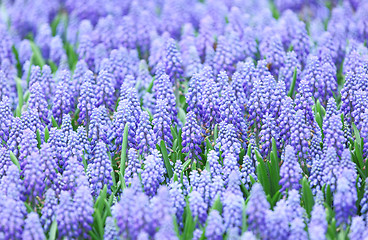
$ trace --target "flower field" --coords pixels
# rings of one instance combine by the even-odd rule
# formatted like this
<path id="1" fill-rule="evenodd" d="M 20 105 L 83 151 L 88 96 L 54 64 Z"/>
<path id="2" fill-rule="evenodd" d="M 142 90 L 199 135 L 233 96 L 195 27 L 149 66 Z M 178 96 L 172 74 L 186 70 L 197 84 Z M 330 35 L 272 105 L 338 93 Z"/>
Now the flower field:
<path id="1" fill-rule="evenodd" d="M 60 0 L 2 0 L 0 4 L 0 240 L 84 239 L 129 240 L 326 240 L 363 240 L 368 238 L 368 0 Z"/>

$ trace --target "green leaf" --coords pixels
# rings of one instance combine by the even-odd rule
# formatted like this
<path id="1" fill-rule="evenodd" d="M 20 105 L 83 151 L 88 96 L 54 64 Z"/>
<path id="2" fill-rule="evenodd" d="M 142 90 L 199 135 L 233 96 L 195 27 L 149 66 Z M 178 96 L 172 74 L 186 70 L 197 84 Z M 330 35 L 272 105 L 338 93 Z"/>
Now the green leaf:
<path id="1" fill-rule="evenodd" d="M 161 151 L 164 161 L 165 166 L 170 180 L 173 175 L 172 167 L 171 166 L 167 151 L 165 143 L 163 140 L 161 140 L 160 145 Z"/>
<path id="2" fill-rule="evenodd" d="M 182 108 L 179 108 L 178 115 L 179 120 L 181 121 L 183 125 L 185 124 L 186 120 L 186 114 Z"/>
<path id="3" fill-rule="evenodd" d="M 24 98 L 23 93 L 23 89 L 21 85 L 21 80 L 18 78 L 15 79 L 17 92 L 18 98 L 18 105 L 20 113 L 23 107 L 23 103 L 24 101 L 23 96 Z M 19 113 L 19 115 L 17 114 L 18 117 L 22 116 Z"/>
<path id="4" fill-rule="evenodd" d="M 36 136 L 38 144 L 37 147 L 40 148 L 41 147 L 41 143 L 42 143 L 39 129 L 37 129 L 36 132 Z"/>
<path id="5" fill-rule="evenodd" d="M 32 49 L 33 55 L 32 54 L 33 64 L 36 65 L 37 65 L 41 67 L 45 65 L 45 61 L 42 56 L 41 52 L 37 45 L 32 41 L 30 41 L 30 44 Z"/>
<path id="6" fill-rule="evenodd" d="M 82 162 L 84 166 L 84 170 L 86 173 L 88 165 L 84 155 L 83 153 L 82 158 Z"/>
<path id="7" fill-rule="evenodd" d="M 94 215 L 93 217 L 95 218 L 93 218 L 96 224 L 95 226 L 97 227 L 96 229 L 98 232 L 99 236 L 103 236 L 104 234 L 104 225 L 102 217 L 98 209 L 95 209 Z"/>
<path id="8" fill-rule="evenodd" d="M 185 171 L 190 164 L 191 163 L 191 159 L 188 159 L 185 163 L 184 161 L 183 167 L 183 171 Z"/>
<path id="9" fill-rule="evenodd" d="M 208 152 L 211 150 L 213 150 L 213 147 L 208 137 L 206 139 L 206 148 Z"/>
<path id="10" fill-rule="evenodd" d="M 156 77 L 153 77 L 151 82 L 149 86 L 147 87 L 146 91 L 150 93 L 151 93 L 153 86 L 155 78 Z"/>
<path id="11" fill-rule="evenodd" d="M 249 175 L 252 185 L 253 185 L 257 182 L 256 181 L 252 176 L 253 175 Z"/>
<path id="12" fill-rule="evenodd" d="M 332 204 L 332 197 L 330 185 L 327 185 L 326 190 L 326 202 L 330 207 Z"/>
<path id="13" fill-rule="evenodd" d="M 30 203 L 24 202 L 25 205 L 28 213 L 33 212 L 33 210 L 31 206 L 28 204 Z"/>
<path id="14" fill-rule="evenodd" d="M 241 191 L 242 191 L 244 197 L 247 198 L 251 195 L 250 194 L 249 191 L 248 191 L 243 183 L 244 182 L 241 182 L 240 187 L 241 187 Z"/>
<path id="15" fill-rule="evenodd" d="M 354 151 L 356 158 L 357 156 L 358 163 L 358 167 L 361 169 L 363 169 L 364 165 L 363 157 L 362 154 L 361 147 L 358 143 L 356 139 L 354 142 L 354 147 L 355 147 Z"/>
<path id="16" fill-rule="evenodd" d="M 129 123 L 126 123 L 124 129 L 123 140 L 122 144 L 121 157 L 120 168 L 120 172 L 122 179 L 119 180 L 122 181 L 124 180 L 125 169 L 126 161 L 126 155 L 128 139 L 129 125 Z"/>
<path id="17" fill-rule="evenodd" d="M 295 67 L 293 75 L 293 79 L 291 84 L 290 87 L 288 94 L 289 97 L 292 97 L 293 96 L 296 82 L 297 74 L 297 68 Z"/>
<path id="18" fill-rule="evenodd" d="M 49 137 L 49 130 L 47 126 L 46 125 L 44 132 L 44 140 L 47 144 Z"/>
<path id="19" fill-rule="evenodd" d="M 314 200 L 311 188 L 310 187 L 308 180 L 304 177 L 302 181 L 302 194 L 303 192 L 302 198 L 304 203 L 304 207 L 309 217 L 311 216 L 311 212 L 313 208 L 314 204 Z"/>
<path id="20" fill-rule="evenodd" d="M 361 147 L 362 143 L 361 145 L 362 142 L 362 139 L 361 139 L 359 131 L 354 123 L 352 123 L 352 126 L 354 133 L 355 138 L 357 142 Z"/>
<path id="21" fill-rule="evenodd" d="M 56 240 L 57 227 L 57 223 L 56 218 L 52 223 L 51 228 L 50 226 L 49 236 L 49 240 Z"/>
<path id="22" fill-rule="evenodd" d="M 271 188 L 267 171 L 267 168 L 265 163 L 260 155 L 258 151 L 256 151 L 256 156 L 257 160 L 259 163 L 257 167 L 257 175 L 260 182 L 261 183 L 266 194 L 267 195 L 269 195 L 271 192 Z"/>
<path id="23" fill-rule="evenodd" d="M 247 232 L 247 219 L 246 208 L 243 204 L 242 211 L 242 232 L 243 234 L 246 230 Z"/>
<path id="24" fill-rule="evenodd" d="M 223 209 L 222 204 L 220 197 L 221 196 L 217 196 L 217 197 L 211 208 L 214 210 L 216 210 L 221 214 L 222 212 L 222 207 Z"/>
<path id="25" fill-rule="evenodd" d="M 322 129 L 323 121 L 321 116 L 320 113 L 317 112 L 315 115 L 315 117 L 316 121 L 320 128 L 321 129 Z"/>
<path id="26" fill-rule="evenodd" d="M 272 206 L 275 206 L 277 202 L 281 199 L 282 196 L 280 192 L 278 191 L 277 191 L 272 198 L 271 201 Z"/>
<path id="27" fill-rule="evenodd" d="M 277 157 L 272 157 L 271 161 L 272 162 L 267 165 L 269 165 L 269 169 L 271 186 L 271 196 L 273 197 L 276 193 L 281 187 L 279 184 L 280 180 L 279 169 L 279 163 Z"/>
<path id="28" fill-rule="evenodd" d="M 30 92 L 27 90 L 24 95 L 24 102 L 22 103 L 27 103 L 30 96 Z"/>
<path id="29" fill-rule="evenodd" d="M 19 171 L 21 170 L 19 162 L 17 158 L 11 150 L 10 153 L 10 157 L 12 162 L 18 167 Z"/>
<path id="30" fill-rule="evenodd" d="M 54 117 L 52 116 L 51 115 L 52 126 L 58 128 L 59 127 Z"/>
<path id="31" fill-rule="evenodd" d="M 218 136 L 218 124 L 216 124 L 214 128 L 214 142 L 216 145 L 216 143 Z"/>
<path id="32" fill-rule="evenodd" d="M 186 199 L 186 201 L 185 218 L 184 231 L 183 229 L 182 239 L 184 240 L 188 239 L 192 239 L 194 230 L 196 225 L 196 223 L 197 221 L 193 219 L 191 211 L 189 205 L 188 199 Z"/>
<path id="33" fill-rule="evenodd" d="M 247 154 L 249 157 L 250 159 L 251 157 L 252 149 L 252 145 L 250 142 L 247 149 Z"/>
<path id="34" fill-rule="evenodd" d="M 273 136 L 272 139 L 272 151 L 275 155 L 277 161 L 278 160 L 279 162 L 278 156 L 278 152 L 276 142 Z"/>

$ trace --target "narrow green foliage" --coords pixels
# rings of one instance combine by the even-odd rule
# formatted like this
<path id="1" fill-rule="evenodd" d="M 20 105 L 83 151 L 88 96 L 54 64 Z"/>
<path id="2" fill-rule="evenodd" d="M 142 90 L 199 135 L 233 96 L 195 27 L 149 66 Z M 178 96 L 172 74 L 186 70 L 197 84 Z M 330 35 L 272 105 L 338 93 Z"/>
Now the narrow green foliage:
<path id="1" fill-rule="evenodd" d="M 313 208 L 314 204 L 314 200 L 313 196 L 308 180 L 304 177 L 302 181 L 302 198 L 304 205 L 304 207 L 309 217 L 311 216 L 311 212 Z"/>
<path id="2" fill-rule="evenodd" d="M 21 170 L 20 167 L 20 166 L 19 162 L 17 158 L 11 150 L 10 153 L 10 158 L 13 163 L 18 167 L 19 171 Z"/>
<path id="3" fill-rule="evenodd" d="M 256 157 L 259 164 L 258 163 L 257 170 L 256 168 L 258 178 L 266 194 L 267 195 L 271 194 L 271 188 L 267 171 L 267 167 L 264 161 L 258 151 L 256 151 Z"/>
<path id="4" fill-rule="evenodd" d="M 47 239 L 52 240 L 56 240 L 57 232 L 57 223 L 56 218 L 52 223 L 49 233 L 49 238 Z"/>
<path id="5" fill-rule="evenodd" d="M 122 181 L 124 180 L 125 169 L 126 161 L 126 156 L 128 140 L 129 124 L 130 123 L 126 123 L 124 129 L 123 139 L 122 146 L 121 154 L 120 169 L 120 176 L 119 180 Z M 124 185 L 126 184 L 121 184 Z"/>
<path id="6" fill-rule="evenodd" d="M 294 93 L 296 81 L 297 75 L 297 68 L 294 69 L 293 80 L 290 86 L 290 88 L 288 94 L 289 97 L 292 97 Z"/>
<path id="7" fill-rule="evenodd" d="M 30 41 L 30 43 L 32 50 L 33 53 L 32 58 L 32 63 L 35 65 L 37 65 L 41 67 L 45 65 L 45 61 L 42 56 L 41 52 L 38 46 L 32 41 Z"/>
<path id="8" fill-rule="evenodd" d="M 173 173 L 172 169 L 168 155 L 167 149 L 164 141 L 162 140 L 161 139 L 160 145 L 161 151 L 164 161 L 165 166 L 169 177 L 170 179 L 173 175 Z"/>

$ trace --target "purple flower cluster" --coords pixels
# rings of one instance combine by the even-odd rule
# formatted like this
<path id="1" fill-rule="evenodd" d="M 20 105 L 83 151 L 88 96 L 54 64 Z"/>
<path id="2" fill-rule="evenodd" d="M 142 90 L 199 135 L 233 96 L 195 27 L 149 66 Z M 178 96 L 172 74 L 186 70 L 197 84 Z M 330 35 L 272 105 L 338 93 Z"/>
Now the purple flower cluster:
<path id="1" fill-rule="evenodd" d="M 362 239 L 367 235 L 368 217 L 368 51 L 366 40 L 368 36 L 368 4 L 363 0 L 320 0 L 311 1 L 291 0 L 259 1 L 233 0 L 124 0 L 89 1 L 55 0 L 5 0 L 1 2 L 0 45 L 0 239 L 152 239 L 338 239 L 343 238 Z"/>

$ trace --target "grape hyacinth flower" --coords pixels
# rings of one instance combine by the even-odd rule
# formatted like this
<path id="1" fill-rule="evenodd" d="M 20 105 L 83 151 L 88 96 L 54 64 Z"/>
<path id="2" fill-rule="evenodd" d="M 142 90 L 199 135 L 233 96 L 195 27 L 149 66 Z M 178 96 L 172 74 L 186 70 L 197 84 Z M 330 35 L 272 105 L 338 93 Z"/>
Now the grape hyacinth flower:
<path id="1" fill-rule="evenodd" d="M 107 108 L 105 109 L 114 110 L 114 91 L 115 93 L 114 84 L 114 77 L 111 73 L 106 70 L 101 70 L 98 75 L 96 81 L 96 89 L 95 94 L 96 92 L 95 101 L 95 107 L 99 107 L 99 106 L 103 105 Z"/>
<path id="2" fill-rule="evenodd" d="M 186 122 L 182 130 L 182 137 L 183 141 L 182 143 L 183 147 L 182 152 L 184 153 L 188 153 L 187 158 L 187 159 L 191 159 L 192 162 L 197 160 L 194 159 L 198 159 L 201 160 L 200 152 L 202 151 L 200 147 L 203 138 L 201 134 L 201 129 L 196 119 L 194 112 L 188 112 L 187 116 L 186 117 Z"/>
<path id="3" fill-rule="evenodd" d="M 325 239 L 325 235 L 327 231 L 327 226 L 326 213 L 324 208 L 323 205 L 317 204 L 315 204 L 312 211 L 310 223 L 308 225 L 310 239 Z"/>
<path id="4" fill-rule="evenodd" d="M 0 206 L 0 212 L 1 216 L 0 223 L 0 232 L 4 239 L 22 239 L 22 235 L 24 222 L 24 218 L 26 214 L 26 209 L 23 203 L 13 199 L 9 197 L 3 197 Z"/>
<path id="5" fill-rule="evenodd" d="M 270 205 L 266 198 L 266 196 L 260 183 L 255 183 L 252 187 L 251 193 L 249 199 L 246 210 L 248 227 L 248 230 L 252 231 L 256 236 L 264 236 L 264 232 L 266 224 L 266 214 L 269 209 L 270 209 Z"/>
<path id="6" fill-rule="evenodd" d="M 159 113 L 161 110 L 158 102 L 161 98 L 161 102 L 163 100 L 167 101 L 167 107 L 166 107 L 169 114 L 170 119 L 170 123 L 174 122 L 175 124 L 177 121 L 177 114 L 176 99 L 173 90 L 173 86 L 170 80 L 169 76 L 164 73 L 160 76 L 156 76 L 153 87 L 153 92 L 156 99 L 156 103 L 155 114 Z"/>
<path id="7" fill-rule="evenodd" d="M 0 179 L 4 177 L 2 176 L 5 176 L 8 169 L 13 163 L 11 161 L 10 157 L 9 150 L 4 147 L 0 147 Z"/>
<path id="8" fill-rule="evenodd" d="M 312 135 L 308 124 L 305 120 L 303 113 L 300 109 L 296 113 L 294 120 L 294 124 L 291 126 L 290 131 L 291 132 L 290 139 L 290 144 L 294 149 L 295 150 L 298 157 L 302 159 L 306 159 L 309 147 L 308 142 L 312 137 Z"/>
<path id="9" fill-rule="evenodd" d="M 165 52 L 165 66 L 166 72 L 170 77 L 173 81 L 179 80 L 182 81 L 183 70 L 182 63 L 182 59 L 180 53 L 177 48 L 175 40 L 171 38 L 169 38 L 166 43 Z"/>
<path id="10" fill-rule="evenodd" d="M 264 117 L 262 121 L 262 127 L 260 133 L 260 139 L 259 146 L 261 153 L 264 157 L 268 156 L 268 155 L 272 149 L 272 139 L 273 137 L 276 141 L 276 145 L 280 145 L 278 144 L 279 140 L 279 130 L 274 119 L 271 114 L 267 113 Z"/>
<path id="11" fill-rule="evenodd" d="M 356 190 L 355 185 L 350 178 L 350 176 L 346 170 L 342 174 L 342 175 L 337 181 L 337 186 L 336 193 L 334 197 L 334 207 L 336 215 L 335 214 L 336 221 L 338 226 L 341 226 L 345 228 L 346 225 L 350 223 L 350 218 L 356 214 L 356 206 L 357 194 Z"/>
<path id="12" fill-rule="evenodd" d="M 210 172 L 212 177 L 218 176 L 222 176 L 222 167 L 219 161 L 219 157 L 217 152 L 213 150 L 210 150 L 207 155 L 207 160 L 209 164 L 210 168 Z"/>
<path id="13" fill-rule="evenodd" d="M 171 118 L 168 109 L 169 107 L 167 101 L 162 99 L 158 99 L 156 105 L 157 112 L 154 114 L 154 118 L 152 122 L 156 140 L 158 144 L 162 139 L 164 141 L 166 145 L 170 147 L 172 144 L 172 140 L 171 127 L 170 129 L 171 123 Z"/>
<path id="14" fill-rule="evenodd" d="M 155 195 L 160 184 L 164 179 L 163 173 L 164 173 L 163 161 L 157 150 L 155 150 L 152 155 L 147 156 L 145 162 L 144 161 L 145 166 L 143 171 L 141 175 L 142 181 L 142 185 L 143 183 L 145 193 L 149 196 L 153 196 Z"/>
<path id="15" fill-rule="evenodd" d="M 132 148 L 128 150 L 127 165 L 125 171 L 125 176 L 124 174 L 125 182 L 128 185 L 133 182 L 132 181 L 134 177 L 138 176 L 138 174 L 142 171 L 141 166 L 141 162 L 139 158 L 138 157 L 137 150 L 133 148 Z"/>
<path id="16" fill-rule="evenodd" d="M 344 134 L 342 129 L 342 125 L 341 118 L 339 115 L 334 115 L 329 119 L 328 126 L 326 126 L 326 130 L 324 132 L 324 141 L 323 145 L 326 150 L 329 147 L 334 147 L 338 155 L 341 156 L 342 153 L 344 148 L 344 140 L 345 142 Z"/>
<path id="17" fill-rule="evenodd" d="M 239 155 L 241 147 L 241 143 L 237 135 L 236 128 L 234 125 L 225 123 L 226 122 L 221 122 L 219 128 L 220 130 L 218 138 L 216 142 L 215 149 L 217 148 L 218 149 L 222 151 L 222 156 L 225 156 L 229 153 L 234 154 L 234 155 L 237 159 Z"/>
<path id="18" fill-rule="evenodd" d="M 226 229 L 235 228 L 237 228 L 239 232 L 238 234 L 240 234 L 242 225 L 244 201 L 242 195 L 236 195 L 230 192 L 226 192 L 224 196 L 224 214 L 223 212 L 224 220 L 224 224 Z"/>
<path id="19" fill-rule="evenodd" d="M 174 209 L 173 212 L 174 212 L 178 223 L 182 223 L 181 222 L 183 218 L 184 209 L 186 205 L 186 204 L 182 189 L 182 185 L 180 182 L 174 181 L 169 185 L 169 192 L 173 209 Z"/>
<path id="20" fill-rule="evenodd" d="M 30 212 L 32 213 L 29 213 L 26 220 L 25 219 L 25 224 L 24 229 L 22 235 L 22 239 L 27 239 L 42 240 L 46 239 L 45 235 L 42 228 L 38 214 L 34 212 Z"/>
<path id="21" fill-rule="evenodd" d="M 222 217 L 221 216 L 217 210 L 211 210 L 211 211 L 207 219 L 207 225 L 205 233 L 206 238 L 208 239 L 215 240 L 219 240 L 223 239 L 223 234 L 225 230 L 225 228 Z"/>
<path id="22" fill-rule="evenodd" d="M 59 237 L 67 237 L 74 238 L 78 237 L 78 231 L 80 230 L 78 224 L 77 213 L 70 193 L 65 191 L 62 191 L 60 195 L 60 201 L 56 209 L 56 218 L 58 225 L 59 233 Z"/>
<path id="23" fill-rule="evenodd" d="M 70 77 L 69 73 L 66 71 L 64 71 L 60 73 L 62 76 L 56 87 L 55 93 L 53 99 L 52 112 L 55 119 L 58 124 L 60 125 L 62 121 L 62 117 L 64 114 L 68 114 L 72 109 L 72 102 L 70 90 L 68 81 L 69 81 Z"/>
<path id="24" fill-rule="evenodd" d="M 243 159 L 243 163 L 241 166 L 241 180 L 242 182 L 248 190 L 250 190 L 252 182 L 251 180 L 251 176 L 254 180 L 257 180 L 256 169 L 253 162 L 249 156 L 247 155 L 245 155 Z"/>
<path id="25" fill-rule="evenodd" d="M 10 130 L 12 119 L 13 118 L 11 112 L 10 106 L 10 102 L 8 97 L 4 97 L 0 102 L 0 140 L 3 140 L 0 142 L 7 142 L 8 138 L 9 138 Z"/>
<path id="26" fill-rule="evenodd" d="M 90 121 L 90 119 L 92 112 L 93 107 L 95 103 L 95 87 L 89 81 L 85 81 L 81 86 L 80 96 L 78 102 L 78 109 L 80 110 L 79 115 L 78 122 L 79 124 L 83 123 L 83 125 L 88 125 Z M 93 74 L 90 72 L 88 72 L 84 75 L 91 74 Z"/>
<path id="27" fill-rule="evenodd" d="M 40 162 L 41 158 L 40 154 L 37 152 L 32 152 L 30 156 L 27 157 L 27 163 L 25 164 L 23 169 L 24 179 L 25 192 L 23 193 L 25 197 L 27 197 L 29 202 L 34 206 L 38 203 L 38 199 L 41 198 L 45 189 L 45 184 L 44 180 L 46 176 L 44 171 L 45 169 L 45 163 Z"/>
<path id="28" fill-rule="evenodd" d="M 46 232 L 50 229 L 51 225 L 54 220 L 56 216 L 56 209 L 58 205 L 58 199 L 56 198 L 55 191 L 51 188 L 47 190 L 45 194 L 45 200 L 44 205 L 41 211 L 41 220 L 43 227 L 43 228 L 45 231 Z"/>
<path id="29" fill-rule="evenodd" d="M 280 114 L 278 118 L 277 117 L 276 122 L 279 128 L 279 133 L 280 139 L 285 143 L 283 144 L 288 144 L 291 135 L 291 131 L 290 130 L 294 124 L 294 120 L 295 112 L 293 105 L 293 101 L 290 97 L 286 97 L 282 100 Z"/>
<path id="30" fill-rule="evenodd" d="M 192 213 L 193 218 L 198 218 L 199 223 L 203 224 L 206 220 L 207 216 L 207 205 L 204 201 L 200 193 L 196 191 L 191 191 L 193 192 L 189 193 L 189 203 L 190 209 Z"/>
<path id="31" fill-rule="evenodd" d="M 292 146 L 289 145 L 285 147 L 284 155 L 283 153 L 282 159 L 283 163 L 280 169 L 280 174 L 281 178 L 279 184 L 283 187 L 279 190 L 284 193 L 286 189 L 295 189 L 297 190 L 301 188 L 300 181 L 302 178 L 302 170 L 300 166 L 294 149 Z"/>
<path id="32" fill-rule="evenodd" d="M 339 165 L 338 158 L 335 148 L 331 147 L 329 147 L 326 152 L 323 161 L 323 167 L 322 186 L 325 184 L 330 185 L 331 191 L 332 192 L 334 192 L 336 188 L 338 179 L 341 174 L 342 169 Z"/>
<path id="33" fill-rule="evenodd" d="M 127 99 L 125 99 L 121 101 L 120 100 L 117 110 L 114 114 L 112 124 L 112 128 L 110 129 L 109 136 L 109 141 L 111 144 L 115 138 L 115 144 L 111 146 L 111 150 L 115 150 L 116 146 L 120 147 L 116 150 L 120 150 L 121 145 L 123 141 L 123 136 L 125 125 L 128 124 L 128 146 L 130 147 L 134 147 L 135 141 L 134 137 L 135 139 L 136 122 L 130 105 Z"/>
<path id="34" fill-rule="evenodd" d="M 105 142 L 99 141 L 94 149 L 93 156 L 90 163 L 87 168 L 87 173 L 93 196 L 98 196 L 100 192 L 103 188 L 105 184 L 107 187 L 107 191 L 110 195 L 111 190 L 110 190 L 113 183 L 111 175 L 113 171 L 109 157 L 107 153 L 107 148 Z"/>
<path id="35" fill-rule="evenodd" d="M 280 240 L 287 239 L 290 233 L 289 234 L 288 218 L 285 201 L 284 200 L 280 200 L 274 208 L 274 211 L 268 210 L 266 213 L 266 229 L 265 233 L 266 237 L 265 239 L 271 239 Z"/>
<path id="36" fill-rule="evenodd" d="M 107 110 L 105 106 L 101 106 L 97 108 L 93 108 L 91 115 L 90 122 L 88 126 L 87 124 L 88 130 L 88 136 L 91 140 L 91 147 L 93 150 L 98 141 L 102 141 L 106 143 L 107 145 L 108 141 L 108 134 L 111 128 L 111 121 L 108 114 Z"/>
<path id="37" fill-rule="evenodd" d="M 188 105 L 187 110 L 187 112 L 191 112 L 190 111 L 194 112 L 197 117 L 201 112 L 202 110 L 202 104 L 201 106 L 203 92 L 202 91 L 203 86 L 204 82 L 202 79 L 202 75 L 198 73 L 196 73 L 191 76 L 190 82 L 189 80 L 188 92 L 185 97 L 186 97 L 186 101 Z"/>
<path id="38" fill-rule="evenodd" d="M 148 154 L 154 149 L 156 144 L 155 137 L 151 124 L 149 120 L 149 115 L 146 111 L 142 111 L 142 112 L 140 116 L 140 121 L 139 121 L 137 130 L 136 134 L 136 138 L 135 142 L 137 143 L 137 150 L 139 150 L 139 154 L 144 155 Z"/>
<path id="39" fill-rule="evenodd" d="M 349 236 L 348 234 L 350 240 L 357 240 L 364 239 L 364 235 L 365 237 L 367 232 L 365 224 L 366 226 L 366 224 L 361 216 L 356 216 L 352 218 L 352 221 L 350 229 Z"/>
<path id="40" fill-rule="evenodd" d="M 288 237 L 288 239 L 292 239 L 299 240 L 308 239 L 307 232 L 304 230 L 305 226 L 304 220 L 301 218 L 296 218 L 291 222 L 290 227 L 290 234 Z"/>
<path id="41" fill-rule="evenodd" d="M 49 116 L 48 104 L 42 88 L 41 89 L 41 85 L 39 82 L 35 82 L 30 88 L 30 96 L 28 104 L 28 108 L 30 109 L 34 109 L 38 113 L 38 117 L 46 124 L 50 123 L 48 118 Z"/>
<path id="42" fill-rule="evenodd" d="M 73 206 L 76 216 L 76 222 L 78 229 L 78 235 L 83 238 L 87 238 L 89 237 L 88 233 L 92 230 L 93 217 L 92 215 L 94 212 L 93 204 L 93 200 L 90 189 L 86 186 L 82 186 L 77 189 L 73 201 L 74 208 Z"/>
<path id="43" fill-rule="evenodd" d="M 20 144 L 19 143 L 20 151 L 19 149 L 20 157 L 19 155 L 20 166 L 22 170 L 24 170 L 28 162 L 28 156 L 29 156 L 33 153 L 38 153 L 39 149 L 38 151 L 37 145 L 36 134 L 29 129 L 25 129 L 22 134 L 22 138 Z"/>

